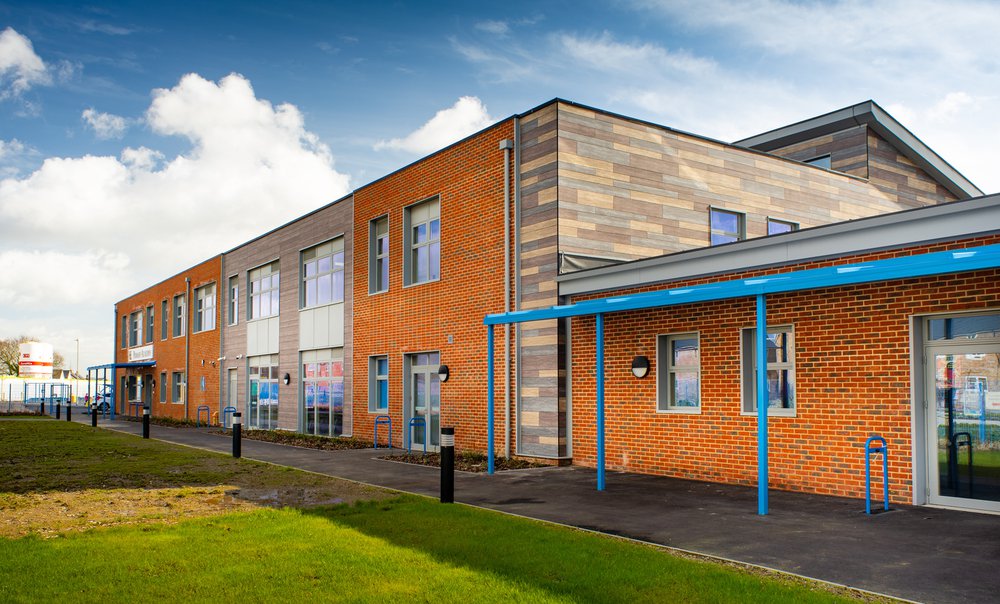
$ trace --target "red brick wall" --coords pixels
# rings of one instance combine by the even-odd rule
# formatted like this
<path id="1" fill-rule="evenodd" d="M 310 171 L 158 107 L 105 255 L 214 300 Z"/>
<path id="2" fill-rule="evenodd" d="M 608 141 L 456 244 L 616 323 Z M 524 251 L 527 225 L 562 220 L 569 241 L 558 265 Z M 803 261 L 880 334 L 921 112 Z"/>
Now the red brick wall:
<path id="1" fill-rule="evenodd" d="M 772 488 L 855 497 L 864 497 L 864 442 L 869 435 L 881 434 L 889 441 L 891 498 L 899 503 L 912 501 L 910 315 L 1000 307 L 1000 269 L 767 296 L 768 325 L 794 325 L 797 416 L 769 418 L 770 484 Z M 742 414 L 740 331 L 755 324 L 755 299 L 747 298 L 660 309 L 605 315 L 606 401 L 606 459 L 608 468 L 738 484 L 756 484 L 756 416 Z M 702 413 L 698 415 L 656 413 L 656 339 L 658 334 L 700 332 Z M 573 463 L 596 465 L 594 317 L 573 319 Z M 961 242 L 919 247 L 715 278 L 721 280 L 911 254 L 1000 243 L 1000 235 Z M 641 380 L 630 375 L 631 359 L 640 353 L 651 360 L 650 376 Z M 668 288 L 663 284 L 629 292 Z M 626 292 L 605 292 L 602 297 Z M 677 282 L 668 287 L 692 284 Z"/>
<path id="2" fill-rule="evenodd" d="M 185 371 L 185 340 L 190 338 L 188 382 L 188 419 L 195 419 L 198 405 L 210 406 L 213 424 L 216 420 L 219 404 L 219 374 L 216 362 L 219 356 L 220 332 L 222 302 L 225 298 L 225 286 L 220 284 L 220 256 L 216 256 L 125 299 L 116 304 L 115 342 L 116 362 L 128 362 L 128 350 L 121 347 L 121 318 L 141 309 L 144 313 L 151 304 L 154 308 L 153 358 L 157 361 L 155 367 L 120 370 L 116 372 L 116 397 L 121 411 L 121 376 L 152 374 L 156 382 L 152 393 L 151 412 L 153 416 L 185 419 L 185 405 L 171 403 L 171 373 Z M 196 288 L 216 282 L 216 328 L 192 334 L 193 323 L 192 302 Z M 186 310 L 187 336 L 173 337 L 173 297 L 180 294 L 186 294 Z M 169 318 L 167 340 L 160 339 L 161 305 L 162 300 L 168 300 Z M 166 403 L 159 403 L 161 390 L 166 393 Z M 204 391 L 199 388 L 204 377 L 206 387 Z M 190 289 L 185 282 L 185 278 L 190 278 Z M 159 375 L 166 372 L 165 382 Z M 143 333 L 148 328 L 144 322 Z"/>
<path id="3" fill-rule="evenodd" d="M 355 436 L 371 438 L 375 413 L 368 413 L 368 360 L 370 355 L 389 355 L 389 407 L 397 446 L 402 443 L 403 405 L 403 356 L 410 353 L 440 351 L 441 363 L 450 366 L 450 381 L 441 385 L 441 426 L 456 426 L 456 446 L 486 450 L 486 329 L 481 322 L 487 313 L 503 312 L 503 151 L 499 149 L 499 141 L 513 138 L 512 120 L 507 120 L 354 192 L 354 382 L 353 395 Z M 403 207 L 439 195 L 441 230 L 441 277 L 439 281 L 403 287 Z M 390 269 L 389 292 L 369 295 L 369 220 L 389 215 Z M 497 374 L 497 401 L 503 397 L 502 372 Z M 502 355 L 502 330 L 497 330 L 497 353 Z M 502 431 L 496 443 L 502 448 Z"/>

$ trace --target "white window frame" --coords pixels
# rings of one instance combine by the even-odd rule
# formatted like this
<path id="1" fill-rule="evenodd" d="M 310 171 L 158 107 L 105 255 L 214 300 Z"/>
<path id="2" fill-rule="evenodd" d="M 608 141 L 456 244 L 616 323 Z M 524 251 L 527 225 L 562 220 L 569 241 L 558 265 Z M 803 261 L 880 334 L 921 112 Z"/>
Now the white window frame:
<path id="1" fill-rule="evenodd" d="M 709 206 L 709 241 L 710 245 L 722 245 L 729 243 L 746 240 L 746 213 L 719 207 Z M 717 230 L 712 227 L 713 217 L 715 213 L 734 215 L 738 221 L 737 231 L 735 232 Z M 716 234 L 727 236 L 735 236 L 735 241 L 730 242 L 714 243 L 711 238 Z"/>
<path id="2" fill-rule="evenodd" d="M 440 212 L 441 206 L 439 197 L 433 197 L 404 208 L 403 240 L 405 252 L 404 257 L 404 286 L 410 286 L 439 281 L 441 277 L 441 227 Z M 417 259 L 421 249 L 432 249 L 437 246 L 437 267 L 431 263 L 430 252 L 428 252 L 428 270 L 427 278 L 423 280 L 418 280 L 419 268 Z M 427 240 L 419 243 L 414 242 L 412 231 L 422 225 L 426 225 L 428 235 Z M 434 240 L 429 236 L 433 222 L 437 222 L 438 230 L 438 236 Z"/>
<path id="3" fill-rule="evenodd" d="M 193 333 L 198 333 L 215 330 L 215 317 L 217 300 L 215 282 L 194 289 L 195 307 L 194 326 Z"/>
<path id="4" fill-rule="evenodd" d="M 176 371 L 171 373 L 171 402 L 174 404 L 183 404 L 186 387 L 186 380 L 184 372 L 178 372 Z"/>
<path id="5" fill-rule="evenodd" d="M 700 332 L 661 334 L 657 336 L 656 363 L 657 413 L 702 414 L 701 386 L 702 382 L 700 359 L 701 361 Z M 686 372 L 695 371 L 698 376 L 698 404 L 694 407 L 677 405 L 673 398 L 673 390 L 670 386 L 670 379 L 673 374 L 681 371 Z M 672 343 L 676 341 L 694 339 L 697 343 L 696 363 L 692 365 L 673 365 Z"/>
<path id="6" fill-rule="evenodd" d="M 239 275 L 233 275 L 228 278 L 229 311 L 228 324 L 231 325 L 237 325 L 239 321 Z"/>
<path id="7" fill-rule="evenodd" d="M 280 315 L 280 267 L 278 261 L 273 261 L 248 271 L 247 286 L 248 304 L 247 311 L 249 320 L 256 320 Z M 254 290 L 254 284 L 260 285 L 265 277 L 270 277 L 268 290 L 260 289 Z M 266 294 L 268 298 L 268 304 L 269 310 L 268 314 L 261 314 L 262 299 Z M 258 314 L 254 315 L 254 307 L 253 302 L 256 297 L 258 304 Z"/>
<path id="8" fill-rule="evenodd" d="M 390 227 L 388 214 L 369 221 L 369 294 L 377 294 L 389 291 L 389 231 Z M 385 241 L 384 253 L 379 253 L 379 242 L 384 239 Z M 385 285 L 383 288 L 381 276 L 385 274 Z"/>
<path id="9" fill-rule="evenodd" d="M 390 371 L 388 354 L 369 356 L 369 399 L 368 412 L 374 414 L 385 414 L 389 413 L 389 396 L 388 398 Z M 387 395 L 386 400 L 386 405 L 383 409 L 377 406 L 378 401 L 379 385 L 380 382 L 385 382 Z M 377 373 L 378 361 L 383 359 L 386 363 L 386 374 Z"/>
<path id="10" fill-rule="evenodd" d="M 173 310 L 172 333 L 173 338 L 185 336 L 187 330 L 185 313 L 186 307 L 186 294 L 179 294 L 173 297 Z"/>
<path id="11" fill-rule="evenodd" d="M 300 309 L 315 308 L 332 304 L 344 303 L 346 283 L 346 252 L 343 237 L 339 237 L 300 251 Z M 318 284 L 325 278 L 329 279 L 330 285 L 330 300 L 320 301 L 319 296 L 320 289 Z M 308 298 L 309 283 L 314 283 L 316 300 L 309 304 Z M 322 271 L 318 268 L 324 258 L 329 258 L 329 269 Z M 313 274 L 308 273 L 308 264 L 315 264 L 316 268 Z M 338 255 L 340 259 L 340 267 L 336 266 Z M 339 284 L 337 280 L 339 274 Z"/>
<path id="12" fill-rule="evenodd" d="M 153 343 L 154 339 L 155 317 L 154 304 L 149 304 L 146 309 L 146 331 L 144 339 L 144 343 L 147 344 Z"/>
<path id="13" fill-rule="evenodd" d="M 757 414 L 756 395 L 756 327 L 746 327 L 741 330 L 740 342 L 741 352 L 741 415 L 753 415 Z M 791 392 L 791 407 L 787 408 L 779 407 L 768 407 L 768 417 L 796 417 L 798 405 L 797 388 L 797 378 L 795 368 L 795 349 L 796 337 L 793 325 L 767 325 L 767 331 L 768 335 L 779 333 L 788 334 L 788 361 L 780 363 L 767 363 L 767 370 L 788 371 L 788 381 Z"/>
<path id="14" fill-rule="evenodd" d="M 160 326 L 161 330 L 160 337 L 161 341 L 167 340 L 169 336 L 171 323 L 169 318 L 170 312 L 170 301 L 165 299 L 161 301 L 161 311 Z"/>
<path id="15" fill-rule="evenodd" d="M 135 347 L 143 345 L 143 324 L 144 318 L 142 309 L 129 314 L 129 338 L 128 342 L 129 348 Z"/>

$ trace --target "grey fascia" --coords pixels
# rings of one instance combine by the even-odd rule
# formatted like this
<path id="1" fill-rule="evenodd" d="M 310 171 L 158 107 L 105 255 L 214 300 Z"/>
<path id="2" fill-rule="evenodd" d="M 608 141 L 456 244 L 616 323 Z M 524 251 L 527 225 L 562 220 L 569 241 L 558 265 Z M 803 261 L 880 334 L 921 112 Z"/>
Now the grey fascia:
<path id="1" fill-rule="evenodd" d="M 575 295 L 742 271 L 843 256 L 862 252 L 882 250 L 983 235 L 1000 232 L 1000 194 L 920 208 L 736 242 L 720 246 L 708 247 L 561 275 L 556 278 L 561 296 Z"/>
<path id="2" fill-rule="evenodd" d="M 862 103 L 738 141 L 732 144 L 768 152 L 785 146 L 847 129 L 855 126 L 866 125 L 894 145 L 897 149 L 960 199 L 967 199 L 984 195 L 982 191 L 905 127 L 873 101 L 869 100 Z"/>

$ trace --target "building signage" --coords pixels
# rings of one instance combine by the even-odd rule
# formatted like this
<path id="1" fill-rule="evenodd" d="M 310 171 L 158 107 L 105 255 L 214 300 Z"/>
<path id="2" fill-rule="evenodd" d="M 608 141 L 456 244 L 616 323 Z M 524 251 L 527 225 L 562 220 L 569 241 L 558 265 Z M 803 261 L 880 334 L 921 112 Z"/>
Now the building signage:
<path id="1" fill-rule="evenodd" d="M 128 362 L 135 362 L 149 360 L 153 359 L 153 344 L 143 346 L 134 348 L 128 350 Z"/>

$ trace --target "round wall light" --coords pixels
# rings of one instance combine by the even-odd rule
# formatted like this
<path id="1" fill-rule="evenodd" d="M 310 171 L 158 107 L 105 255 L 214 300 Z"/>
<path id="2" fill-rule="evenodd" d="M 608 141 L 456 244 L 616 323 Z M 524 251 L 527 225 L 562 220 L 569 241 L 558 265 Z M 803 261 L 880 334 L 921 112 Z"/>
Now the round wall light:
<path id="1" fill-rule="evenodd" d="M 639 355 L 634 358 L 631 365 L 631 370 L 634 376 L 641 379 L 647 376 L 649 372 L 650 366 L 649 359 L 645 356 Z"/>
<path id="2" fill-rule="evenodd" d="M 289 373 L 285 373 L 283 377 L 283 382 L 286 386 L 290 384 L 290 375 Z"/>
<path id="3" fill-rule="evenodd" d="M 440 365 L 437 372 L 439 377 L 440 382 L 447 382 L 450 376 L 450 371 L 448 365 Z"/>

